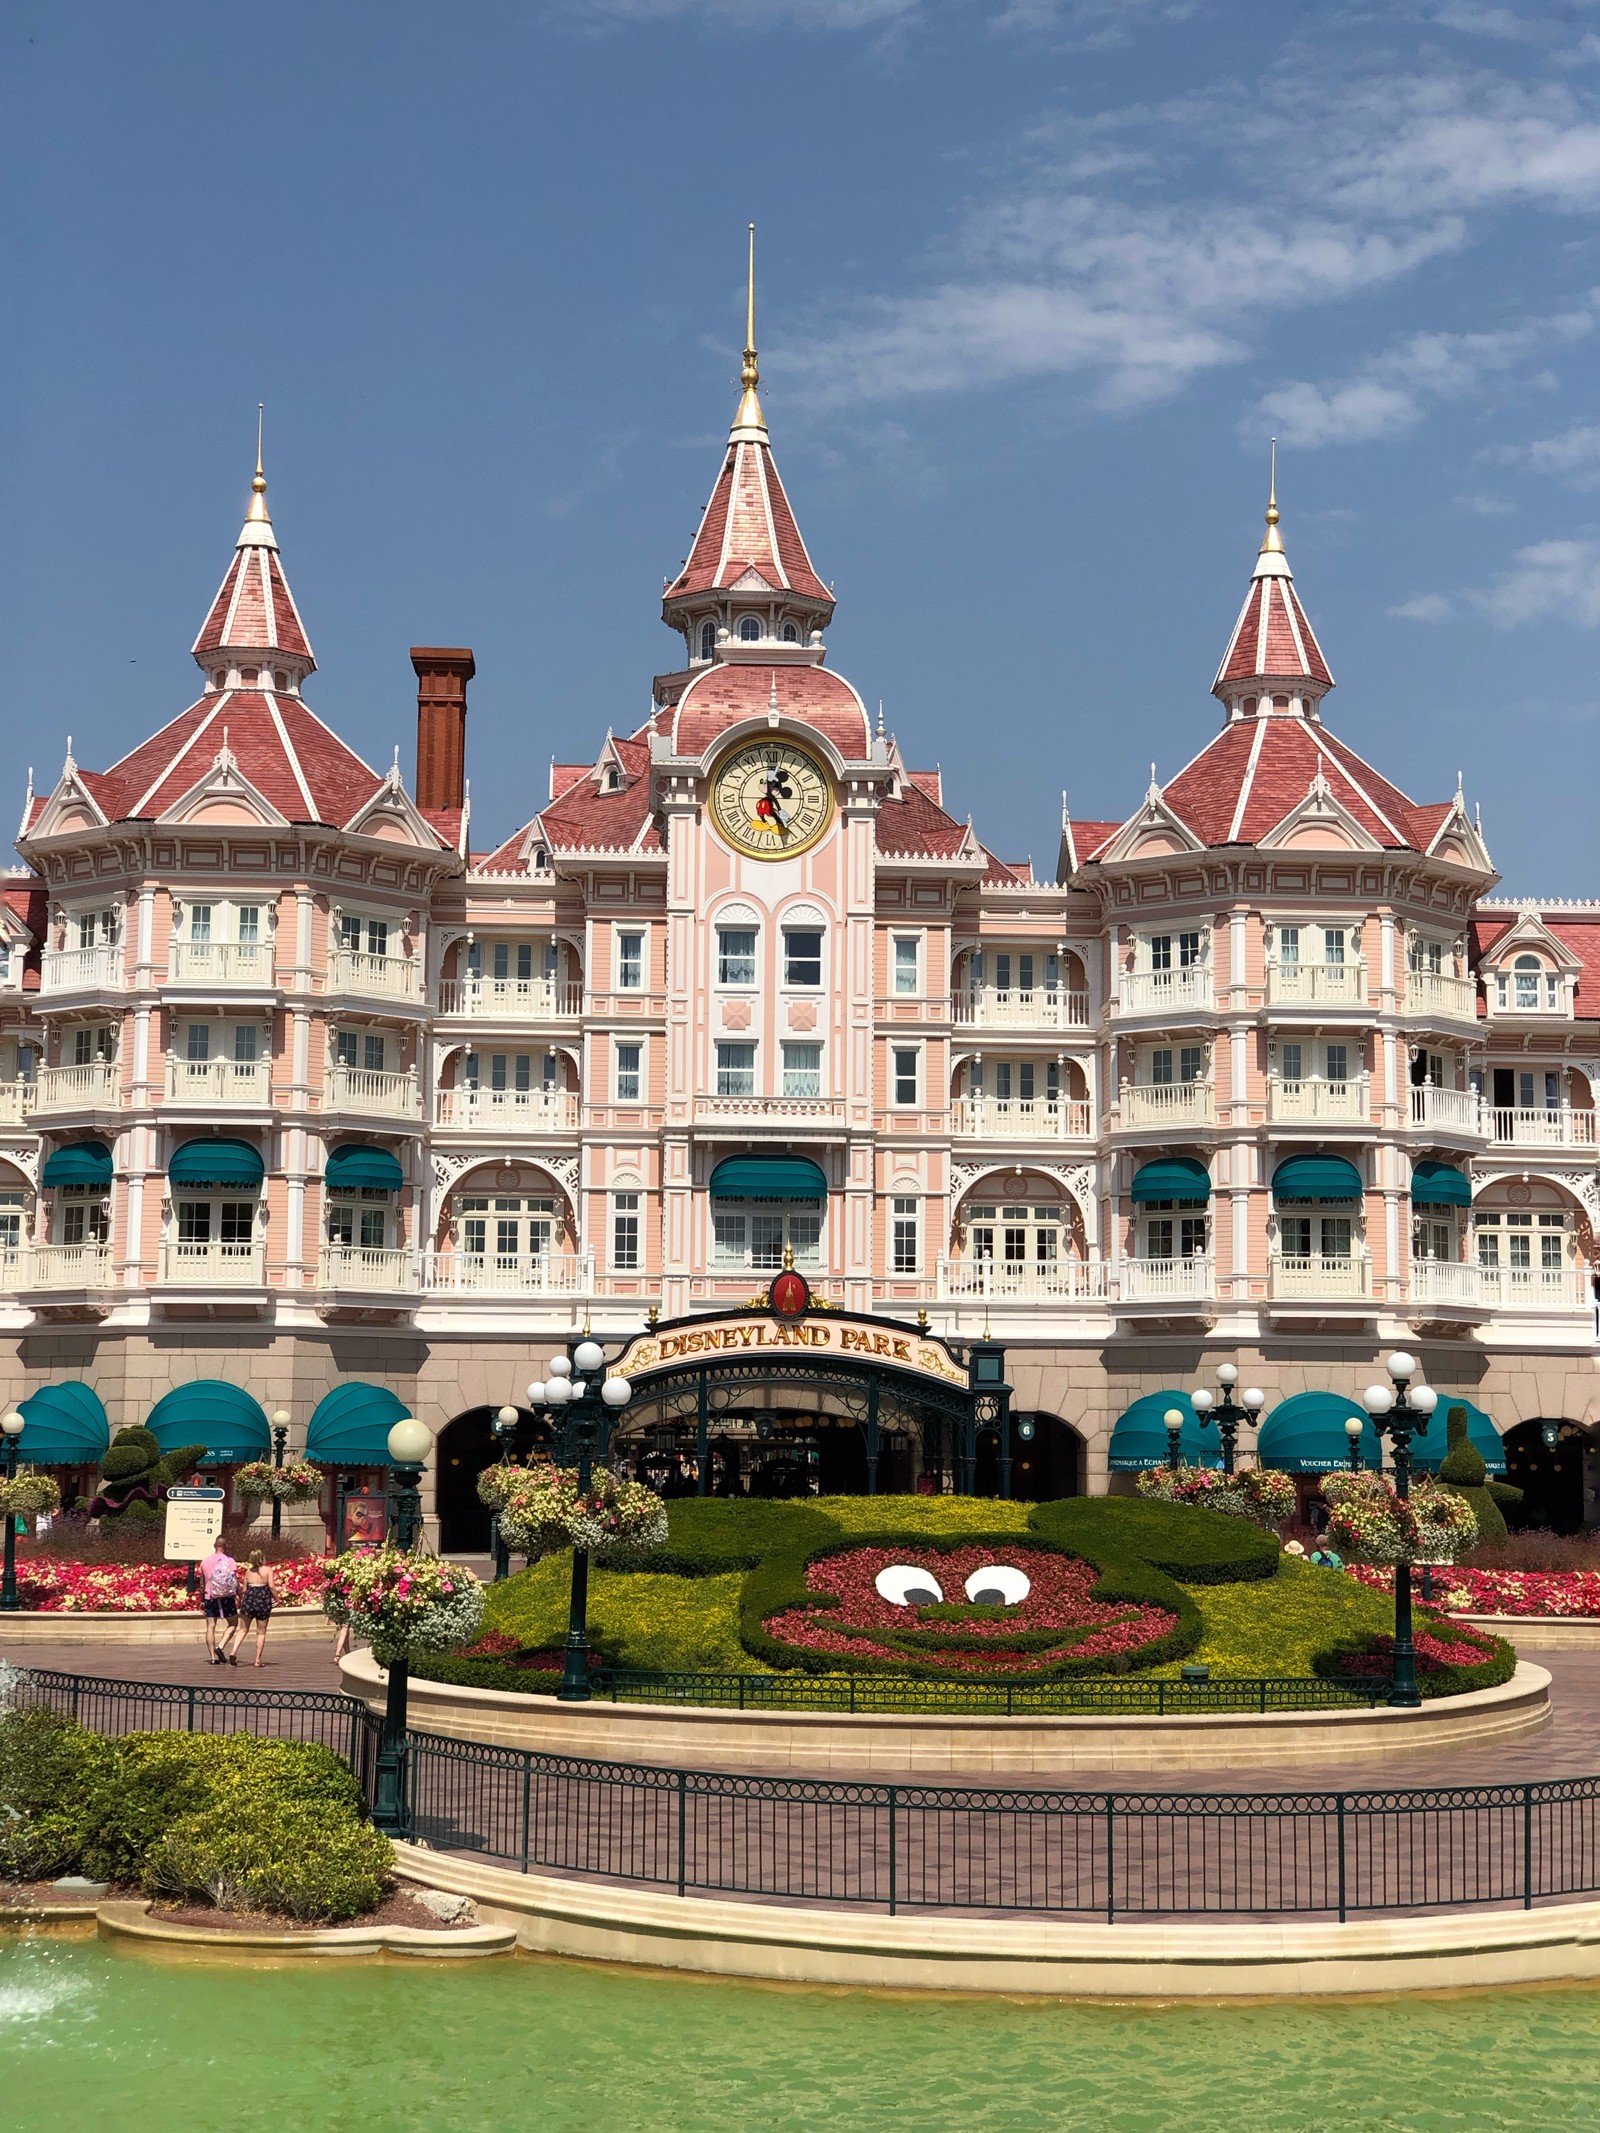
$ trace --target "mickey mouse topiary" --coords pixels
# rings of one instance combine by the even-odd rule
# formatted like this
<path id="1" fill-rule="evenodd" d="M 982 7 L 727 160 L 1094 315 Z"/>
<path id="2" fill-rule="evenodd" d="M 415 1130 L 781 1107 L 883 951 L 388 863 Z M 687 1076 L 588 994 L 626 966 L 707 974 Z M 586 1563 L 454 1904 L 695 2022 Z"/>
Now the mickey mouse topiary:
<path id="1" fill-rule="evenodd" d="M 146 1428 L 135 1426 L 119 1429 L 102 1460 L 101 1489 L 89 1506 L 89 1515 L 104 1520 L 126 1518 L 137 1523 L 154 1523 L 161 1514 L 167 1487 L 174 1486 L 207 1455 L 205 1444 L 184 1445 L 163 1456 L 158 1439 Z"/>
<path id="2" fill-rule="evenodd" d="M 1478 1542 L 1501 1542 L 1507 1538 L 1507 1528 L 1501 1507 L 1521 1503 L 1523 1492 L 1512 1485 L 1489 1480 L 1486 1462 L 1469 1440 L 1467 1410 L 1455 1404 L 1447 1412 L 1447 1453 L 1438 1470 L 1437 1480 L 1467 1500 L 1476 1516 Z"/>

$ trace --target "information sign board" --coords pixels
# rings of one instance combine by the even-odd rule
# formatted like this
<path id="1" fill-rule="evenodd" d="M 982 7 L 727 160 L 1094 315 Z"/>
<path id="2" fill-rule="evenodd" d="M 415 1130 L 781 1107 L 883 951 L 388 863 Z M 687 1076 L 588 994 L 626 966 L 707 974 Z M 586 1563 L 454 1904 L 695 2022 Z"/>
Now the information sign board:
<path id="1" fill-rule="evenodd" d="M 225 1493 L 220 1487 L 172 1487 L 167 1490 L 164 1553 L 166 1560 L 198 1562 L 210 1553 L 222 1530 Z"/>

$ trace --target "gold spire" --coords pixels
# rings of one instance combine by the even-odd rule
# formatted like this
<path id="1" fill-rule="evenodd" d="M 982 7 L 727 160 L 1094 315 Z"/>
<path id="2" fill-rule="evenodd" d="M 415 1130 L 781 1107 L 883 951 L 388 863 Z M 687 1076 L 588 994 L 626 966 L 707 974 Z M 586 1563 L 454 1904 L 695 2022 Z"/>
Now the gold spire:
<path id="1" fill-rule="evenodd" d="M 742 396 L 734 423 L 734 430 L 749 428 L 765 430 L 766 426 L 757 391 L 759 380 L 758 358 L 755 343 L 755 226 L 753 222 L 748 225 L 749 239 L 747 293 L 747 326 L 741 373 Z"/>
<path id="2" fill-rule="evenodd" d="M 267 483 L 264 475 L 263 456 L 264 403 L 258 403 L 258 446 L 256 466 L 252 484 L 252 498 L 247 515 L 247 522 L 271 522 L 266 502 Z"/>
<path id="3" fill-rule="evenodd" d="M 1280 516 L 1276 501 L 1275 469 L 1276 461 L 1276 438 L 1271 439 L 1269 488 L 1269 503 L 1265 516 L 1266 530 L 1259 553 L 1283 554 L 1283 543 L 1278 530 Z"/>

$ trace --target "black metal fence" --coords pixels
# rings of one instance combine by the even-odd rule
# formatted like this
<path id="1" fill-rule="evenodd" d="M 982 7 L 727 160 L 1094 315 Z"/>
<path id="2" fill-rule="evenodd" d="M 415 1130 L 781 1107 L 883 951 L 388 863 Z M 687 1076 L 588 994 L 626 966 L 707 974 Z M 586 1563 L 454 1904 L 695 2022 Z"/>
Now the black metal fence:
<path id="1" fill-rule="evenodd" d="M 1237 1678 L 1200 1681 L 1103 1675 L 1039 1682 L 984 1678 L 931 1680 L 891 1674 L 833 1675 L 626 1671 L 595 1669 L 590 1680 L 594 1696 L 613 1702 L 645 1702 L 749 1711 L 798 1710 L 856 1715 L 926 1714 L 991 1716 L 1104 1715 L 1161 1716 L 1307 1711 L 1387 1705 L 1391 1687 L 1387 1679 L 1301 1678 Z"/>
<path id="2" fill-rule="evenodd" d="M 405 1744 L 409 1833 L 427 1844 L 542 1873 L 792 1904 L 1069 1917 L 1324 1916 L 1533 1904 L 1600 1892 L 1600 1777 L 1458 1787 L 1209 1794 L 877 1783 L 743 1775 L 594 1760 L 412 1733 Z M 362 1705 L 340 1695 L 143 1684 L 37 1671 L 23 1693 L 111 1734 L 170 1726 L 320 1742 L 350 1759 L 369 1787 L 376 1722 Z"/>

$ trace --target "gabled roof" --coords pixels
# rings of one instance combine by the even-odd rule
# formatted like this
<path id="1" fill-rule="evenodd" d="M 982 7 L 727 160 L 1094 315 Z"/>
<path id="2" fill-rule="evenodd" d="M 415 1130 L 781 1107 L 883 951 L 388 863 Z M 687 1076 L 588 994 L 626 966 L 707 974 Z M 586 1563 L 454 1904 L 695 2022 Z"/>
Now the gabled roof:
<path id="1" fill-rule="evenodd" d="M 900 786 L 898 798 L 882 800 L 875 818 L 875 845 L 884 858 L 933 858 L 982 857 L 986 863 L 984 882 L 1002 884 L 1029 880 L 1031 869 L 1013 867 L 995 857 L 975 838 L 970 823 L 963 823 L 945 812 L 914 779 L 908 777 Z"/>
<path id="2" fill-rule="evenodd" d="M 658 853 L 664 849 L 650 805 L 648 725 L 624 739 L 612 735 L 600 761 L 615 759 L 624 772 L 626 784 L 609 792 L 596 777 L 596 765 L 554 767 L 552 777 L 554 796 L 540 814 L 522 826 L 492 852 L 474 857 L 473 870 L 480 873 L 525 874 L 533 847 L 542 843 L 554 853 L 601 850 Z"/>
<path id="3" fill-rule="evenodd" d="M 94 794 L 109 819 L 155 819 L 190 791 L 225 743 L 243 775 L 287 821 L 343 826 L 385 782 L 297 698 L 254 689 L 208 694 L 94 780 Z"/>
<path id="4" fill-rule="evenodd" d="M 1522 947 L 1549 947 L 1557 963 L 1576 973 L 1575 1011 L 1580 1017 L 1600 1018 L 1600 907 L 1579 915 L 1557 915 L 1554 906 L 1544 909 L 1531 903 L 1514 912 L 1479 912 L 1468 928 L 1474 969 L 1493 968 L 1504 955 Z"/>
<path id="5" fill-rule="evenodd" d="M 1408 797 L 1320 724 L 1293 716 L 1264 716 L 1231 723 L 1163 788 L 1165 803 L 1204 845 L 1258 844 L 1304 800 L 1320 775 L 1337 802 L 1380 847 L 1426 851 L 1440 820 L 1433 809 L 1417 810 Z"/>

